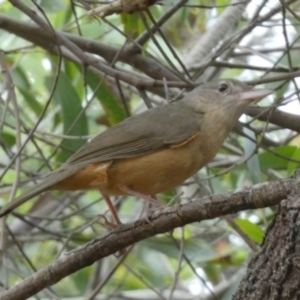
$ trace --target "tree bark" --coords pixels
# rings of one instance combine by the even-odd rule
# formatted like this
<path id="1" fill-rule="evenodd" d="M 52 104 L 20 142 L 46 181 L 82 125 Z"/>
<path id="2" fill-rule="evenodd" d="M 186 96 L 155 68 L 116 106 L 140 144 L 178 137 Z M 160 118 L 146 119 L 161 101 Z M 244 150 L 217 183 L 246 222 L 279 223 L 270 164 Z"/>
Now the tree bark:
<path id="1" fill-rule="evenodd" d="M 249 263 L 247 272 L 240 285 L 238 290 L 233 298 L 235 300 L 263 300 L 268 299 L 277 300 L 291 300 L 300 298 L 300 206 L 300 188 L 298 184 L 293 190 L 286 200 L 282 201 L 279 207 L 279 211 L 277 216 L 267 231 L 261 250 L 260 249 Z M 298 177 L 300 172 L 298 170 Z"/>

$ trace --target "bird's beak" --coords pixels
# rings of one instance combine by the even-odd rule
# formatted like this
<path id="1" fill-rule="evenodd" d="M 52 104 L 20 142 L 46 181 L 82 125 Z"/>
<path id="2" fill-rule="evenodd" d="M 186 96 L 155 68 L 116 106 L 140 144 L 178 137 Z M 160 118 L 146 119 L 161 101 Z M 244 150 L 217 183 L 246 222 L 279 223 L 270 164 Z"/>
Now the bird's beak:
<path id="1" fill-rule="evenodd" d="M 253 102 L 261 99 L 273 93 L 274 92 L 273 90 L 263 89 L 253 89 L 253 90 L 241 92 L 238 94 L 238 98 L 239 100 L 243 100 L 247 102 Z"/>

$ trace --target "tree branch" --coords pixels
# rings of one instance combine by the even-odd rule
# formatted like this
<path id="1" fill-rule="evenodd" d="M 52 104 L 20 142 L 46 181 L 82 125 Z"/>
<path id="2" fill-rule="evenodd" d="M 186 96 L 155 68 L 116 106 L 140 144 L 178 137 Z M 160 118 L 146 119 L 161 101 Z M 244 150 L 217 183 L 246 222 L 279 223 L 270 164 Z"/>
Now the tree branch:
<path id="1" fill-rule="evenodd" d="M 127 51 L 120 51 L 119 47 L 112 46 L 98 42 L 92 39 L 60 31 L 56 31 L 60 34 L 67 38 L 84 51 L 101 56 L 110 63 L 118 53 L 118 58 L 117 60 L 130 65 L 152 78 L 159 79 L 165 78 L 169 81 L 180 81 L 179 77 L 170 71 L 160 63 L 153 59 L 138 53 L 134 54 Z M 14 19 L 0 13 L 0 28 L 16 35 L 17 36 L 42 47 L 48 50 L 52 48 L 53 44 L 57 44 L 55 37 L 52 33 L 41 28 L 31 23 Z"/>
<path id="2" fill-rule="evenodd" d="M 236 5 L 228 6 L 209 31 L 204 34 L 195 45 L 187 57 L 185 63 L 188 69 L 196 63 L 203 63 L 203 62 L 211 52 L 224 38 L 233 28 L 240 19 L 248 3 L 247 1 Z M 233 4 L 238 1 L 232 1 L 232 5 Z"/>
<path id="3" fill-rule="evenodd" d="M 264 121 L 266 121 L 284 128 L 296 131 L 296 132 L 300 132 L 300 116 L 285 112 L 278 110 L 280 109 L 267 108 L 255 106 L 249 106 L 246 113 L 250 116 L 255 117 L 259 120 Z"/>

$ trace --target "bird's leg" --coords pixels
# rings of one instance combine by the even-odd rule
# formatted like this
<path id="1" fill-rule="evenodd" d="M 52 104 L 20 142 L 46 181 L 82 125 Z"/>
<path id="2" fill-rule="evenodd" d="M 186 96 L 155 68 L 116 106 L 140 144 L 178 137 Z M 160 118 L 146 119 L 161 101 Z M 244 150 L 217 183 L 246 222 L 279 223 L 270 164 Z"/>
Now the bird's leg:
<path id="1" fill-rule="evenodd" d="M 108 225 L 109 227 L 116 228 L 120 225 L 122 224 L 119 218 L 116 210 L 115 207 L 111 201 L 109 196 L 105 194 L 102 194 L 103 197 L 106 202 L 107 205 L 112 215 L 115 222 L 116 223 L 112 223 L 107 220 L 106 217 L 102 216 L 103 217 L 105 221 L 105 225 Z"/>
<path id="2" fill-rule="evenodd" d="M 128 188 L 128 187 L 121 185 L 118 186 L 120 190 L 127 194 L 139 197 L 143 199 L 148 202 L 152 203 L 157 206 L 160 207 L 166 206 L 164 204 L 152 197 L 148 195 L 146 195 L 142 193 L 138 192 Z"/>
<path id="3" fill-rule="evenodd" d="M 111 201 L 109 196 L 100 192 L 105 200 L 110 211 L 112 215 L 115 222 L 116 223 L 109 222 L 105 216 L 103 215 L 100 216 L 104 219 L 104 224 L 107 226 L 112 227 L 110 228 L 114 229 L 116 228 L 122 224 L 119 218 L 116 210 L 115 207 Z M 119 254 L 122 256 L 123 256 L 128 253 L 127 252 L 126 248 L 119 250 Z"/>

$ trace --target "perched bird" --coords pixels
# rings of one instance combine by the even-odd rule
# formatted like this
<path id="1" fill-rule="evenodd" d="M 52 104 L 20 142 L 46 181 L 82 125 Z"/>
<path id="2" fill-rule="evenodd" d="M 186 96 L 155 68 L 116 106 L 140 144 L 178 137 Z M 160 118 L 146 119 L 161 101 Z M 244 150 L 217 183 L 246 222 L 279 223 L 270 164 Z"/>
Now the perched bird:
<path id="1" fill-rule="evenodd" d="M 153 108 L 128 118 L 122 122 L 108 129 L 94 138 L 75 153 L 59 168 L 45 177 L 41 182 L 0 210 L 0 217 L 5 215 L 29 199 L 45 191 L 54 190 L 64 190 L 69 191 L 98 189 L 105 199 L 117 225 L 121 223 L 109 196 L 114 195 L 136 195 L 147 199 L 151 195 L 162 192 L 175 187 L 197 172 L 213 158 L 229 133 L 233 128 L 250 103 L 271 94 L 271 90 L 255 89 L 237 80 L 229 79 L 202 83 L 180 100 L 161 106 Z"/>

